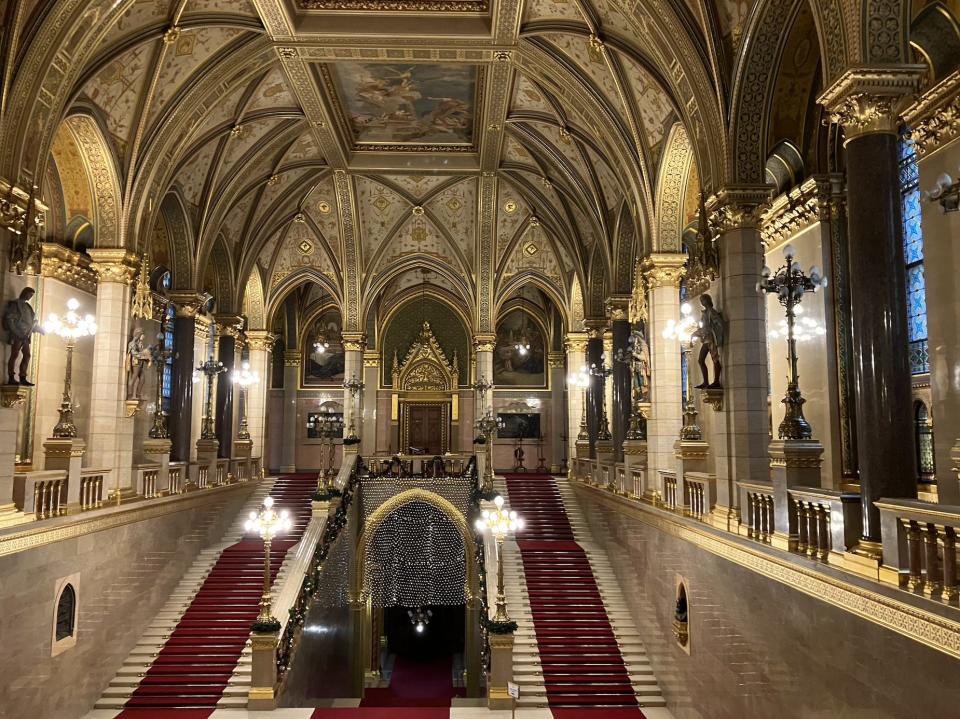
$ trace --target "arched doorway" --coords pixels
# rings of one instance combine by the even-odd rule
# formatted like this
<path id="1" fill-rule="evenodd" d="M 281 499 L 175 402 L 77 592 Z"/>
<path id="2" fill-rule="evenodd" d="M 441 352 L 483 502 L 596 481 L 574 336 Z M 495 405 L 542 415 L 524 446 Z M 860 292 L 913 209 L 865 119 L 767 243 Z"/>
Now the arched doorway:
<path id="1" fill-rule="evenodd" d="M 353 633 L 353 694 L 364 697 L 366 678 L 380 669 L 379 649 L 384 631 L 399 628 L 393 607 L 400 607 L 401 616 L 412 609 L 412 620 L 418 610 L 424 614 L 433 608 L 447 622 L 463 611 L 462 662 L 467 697 L 479 697 L 481 668 L 479 634 L 480 609 L 479 580 L 474 536 L 464 516 L 450 501 L 430 491 L 417 488 L 398 493 L 370 514 L 359 538 L 351 580 L 350 598 Z"/>

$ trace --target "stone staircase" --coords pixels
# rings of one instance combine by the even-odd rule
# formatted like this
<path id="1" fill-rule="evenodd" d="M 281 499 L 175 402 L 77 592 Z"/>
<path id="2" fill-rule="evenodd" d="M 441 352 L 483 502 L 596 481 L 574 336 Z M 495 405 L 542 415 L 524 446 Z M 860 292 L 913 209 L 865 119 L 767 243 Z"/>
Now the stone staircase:
<path id="1" fill-rule="evenodd" d="M 578 663 L 576 657 L 570 658 L 568 668 L 561 670 L 570 674 L 568 682 L 555 670 L 551 680 L 553 696 L 549 697 L 543 669 L 521 552 L 515 541 L 506 542 L 504 549 L 505 591 L 510 614 L 519 624 L 514 647 L 514 678 L 520 689 L 519 707 L 538 707 L 572 705 L 617 705 L 624 697 L 604 697 L 604 682 L 610 682 L 622 689 L 625 680 L 629 682 L 639 707 L 664 707 L 665 703 L 645 650 L 606 554 L 592 539 L 573 492 L 565 478 L 556 478 L 556 485 L 575 540 L 585 552 L 627 674 L 612 680 L 600 670 Z M 591 620 L 585 620 L 582 630 L 587 637 L 593 632 Z M 500 480 L 496 487 L 510 501 L 505 481 Z M 564 611 L 577 613 L 576 599 Z M 557 563 L 558 574 L 564 571 L 561 561 Z M 582 655 L 590 655 L 589 647 L 585 645 Z M 558 698 L 557 690 L 570 693 Z M 557 599 L 562 599 L 563 591 L 558 588 Z M 525 539 L 523 532 L 518 538 Z"/>
<path id="2" fill-rule="evenodd" d="M 224 550 L 240 541 L 244 536 L 244 524 L 251 512 L 259 509 L 264 498 L 271 492 L 276 479 L 268 478 L 259 484 L 219 543 L 201 551 L 165 604 L 145 631 L 96 704 L 95 709 L 121 709 L 140 685 L 166 641 L 179 623 Z M 243 650 L 216 706 L 224 708 L 246 709 L 247 695 L 250 684 L 250 649 L 248 644 Z M 292 553 L 288 554 L 275 579 L 274 596 L 287 577 L 287 563 Z M 207 531 L 206 527 L 195 529 L 188 541 L 200 541 Z"/>

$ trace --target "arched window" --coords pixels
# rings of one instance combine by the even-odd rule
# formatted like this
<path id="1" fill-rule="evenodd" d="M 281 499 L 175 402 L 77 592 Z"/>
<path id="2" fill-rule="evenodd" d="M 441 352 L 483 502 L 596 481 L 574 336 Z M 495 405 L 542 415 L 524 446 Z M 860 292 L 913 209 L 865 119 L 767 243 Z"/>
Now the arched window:
<path id="1" fill-rule="evenodd" d="M 906 270 L 908 333 L 911 373 L 922 374 L 929 372 L 927 321 L 924 270 L 924 246 L 921 222 L 921 195 L 919 187 L 919 175 L 915 145 L 909 134 L 909 130 L 905 128 L 901 135 L 899 173 L 902 203 L 903 242 Z"/>
<path id="2" fill-rule="evenodd" d="M 915 427 L 915 439 L 917 468 L 918 476 L 921 482 L 933 482 L 935 475 L 933 427 L 927 407 L 923 402 L 916 402 L 914 415 Z"/>
<path id="3" fill-rule="evenodd" d="M 76 594 L 72 584 L 66 584 L 63 589 L 58 600 L 56 619 L 55 638 L 57 642 L 73 636 L 75 631 L 76 613 Z"/>

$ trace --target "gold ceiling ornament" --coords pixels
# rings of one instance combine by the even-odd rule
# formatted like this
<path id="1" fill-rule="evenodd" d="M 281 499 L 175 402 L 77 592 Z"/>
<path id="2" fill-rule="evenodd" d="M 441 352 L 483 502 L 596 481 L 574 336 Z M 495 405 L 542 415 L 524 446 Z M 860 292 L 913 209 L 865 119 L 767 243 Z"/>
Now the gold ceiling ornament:
<path id="1" fill-rule="evenodd" d="M 528 225 L 532 228 L 536 228 L 540 226 L 540 222 L 539 218 L 535 215 L 531 215 L 528 221 Z"/>
<path id="2" fill-rule="evenodd" d="M 294 47 L 288 47 L 280 47 L 277 51 L 280 58 L 285 59 L 292 59 L 297 57 L 297 49 Z"/>
<path id="3" fill-rule="evenodd" d="M 642 261 L 641 268 L 647 288 L 651 290 L 661 287 L 678 287 L 686 273 L 685 265 L 687 258 L 685 253 L 652 253 Z"/>
<path id="4" fill-rule="evenodd" d="M 181 34 L 181 29 L 178 25 L 173 25 L 164 32 L 163 39 L 163 43 L 166 45 L 172 45 L 178 40 Z"/>
<path id="5" fill-rule="evenodd" d="M 845 143 L 862 135 L 881 133 L 898 134 L 900 114 L 916 91 L 925 71 L 925 67 L 921 65 L 892 65 L 874 68 L 860 67 L 847 70 L 828 88 L 817 99 L 826 109 L 830 115 L 823 121 L 827 124 L 834 123 L 844 126 Z"/>
<path id="6" fill-rule="evenodd" d="M 564 127 L 559 127 L 559 136 L 562 142 L 566 144 L 571 144 L 572 140 L 572 136 L 568 128 Z"/>
<path id="7" fill-rule="evenodd" d="M 306 222 L 306 215 L 302 212 L 298 212 L 294 215 L 293 220 L 295 223 L 302 224 Z"/>
<path id="8" fill-rule="evenodd" d="M 411 211 L 413 215 L 418 217 L 424 215 L 424 208 L 418 205 L 413 207 Z"/>
<path id="9" fill-rule="evenodd" d="M 517 204 L 513 199 L 507 200 L 504 204 L 503 208 L 506 213 L 511 214 L 515 212 L 518 208 Z"/>
<path id="10" fill-rule="evenodd" d="M 277 174 L 274 174 L 269 177 L 267 184 L 269 186 L 274 186 L 280 183 L 281 179 L 281 176 Z"/>
<path id="11" fill-rule="evenodd" d="M 494 60 L 497 62 L 509 62 L 511 59 L 511 51 L 502 50 L 494 53 Z"/>
<path id="12" fill-rule="evenodd" d="M 241 124 L 236 124 L 231 129 L 230 134 L 232 138 L 242 138 L 245 136 L 246 130 L 245 126 Z"/>
<path id="13" fill-rule="evenodd" d="M 149 281 L 149 258 L 146 252 L 142 255 L 136 284 L 133 293 L 131 309 L 131 317 L 134 319 L 141 319 L 148 320 L 153 319 L 153 294 L 150 288 Z"/>
<path id="14" fill-rule="evenodd" d="M 500 124 L 495 122 L 488 124 L 487 129 L 492 132 L 496 132 L 500 130 Z"/>
<path id="15" fill-rule="evenodd" d="M 323 214 L 330 214 L 332 210 L 332 207 L 330 203 L 322 199 L 317 206 L 319 211 Z"/>
<path id="16" fill-rule="evenodd" d="M 56 279 L 79 290 L 92 294 L 96 294 L 97 276 L 92 267 L 90 258 L 58 244 L 45 242 L 41 244 L 41 276 Z"/>
<path id="17" fill-rule="evenodd" d="M 602 62 L 605 50 L 605 45 L 602 39 L 597 34 L 591 34 L 589 37 L 589 55 L 591 60 L 595 62 Z"/>
<path id="18" fill-rule="evenodd" d="M 489 9 L 489 0 L 296 0 L 300 9 L 313 11 L 318 10 L 332 10 L 358 12 L 363 11 L 386 13 L 420 13 L 431 12 L 448 14 L 449 13 L 486 13 Z"/>
<path id="19" fill-rule="evenodd" d="M 705 204 L 711 235 L 718 241 L 722 241 L 722 235 L 731 231 L 745 229 L 754 229 L 760 227 L 762 214 L 768 203 L 771 191 L 768 185 L 734 186 L 723 188 L 707 200 Z"/>

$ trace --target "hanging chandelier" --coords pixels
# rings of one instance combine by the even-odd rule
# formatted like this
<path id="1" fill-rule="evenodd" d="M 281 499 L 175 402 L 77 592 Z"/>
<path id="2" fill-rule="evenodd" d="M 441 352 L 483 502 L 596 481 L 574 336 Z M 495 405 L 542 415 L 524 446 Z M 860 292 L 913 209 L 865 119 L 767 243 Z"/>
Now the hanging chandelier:
<path id="1" fill-rule="evenodd" d="M 517 342 L 514 344 L 514 348 L 521 356 L 525 356 L 530 351 L 531 347 L 527 330 L 526 313 L 524 307 L 524 296 L 521 288 L 519 295 L 520 296 L 521 318 L 521 335 Z"/>
<path id="2" fill-rule="evenodd" d="M 433 615 L 432 610 L 419 607 L 412 609 L 408 609 L 408 616 L 415 630 L 418 634 L 422 634 L 429 623 L 431 618 Z"/>
<path id="3" fill-rule="evenodd" d="M 326 336 L 326 331 L 321 331 L 312 345 L 316 354 L 322 354 L 326 352 L 329 347 L 329 342 Z"/>

